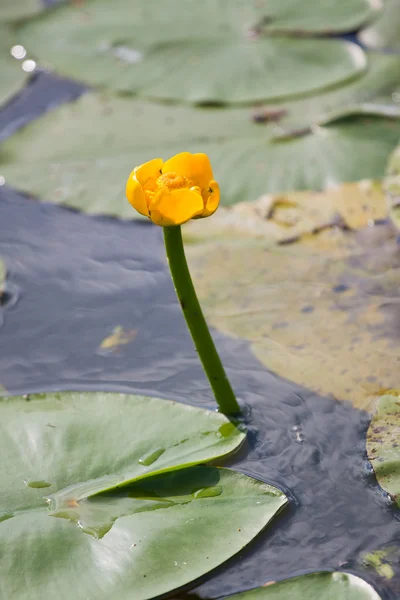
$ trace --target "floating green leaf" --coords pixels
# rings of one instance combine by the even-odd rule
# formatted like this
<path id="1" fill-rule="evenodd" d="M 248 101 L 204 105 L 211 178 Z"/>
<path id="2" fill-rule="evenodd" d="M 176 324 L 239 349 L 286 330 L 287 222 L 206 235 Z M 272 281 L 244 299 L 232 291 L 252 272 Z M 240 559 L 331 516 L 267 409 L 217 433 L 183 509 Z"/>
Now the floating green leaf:
<path id="1" fill-rule="evenodd" d="M 8 459 L 12 462 L 2 476 L 3 487 L 0 495 L 1 503 L 7 505 L 12 502 L 14 509 L 21 509 L 32 499 L 31 492 L 23 485 L 23 481 L 46 481 L 52 484 L 50 492 L 84 480 L 97 493 L 148 475 L 211 460 L 234 451 L 244 439 L 244 435 L 221 414 L 148 397 L 101 393 L 56 393 L 43 395 L 30 396 L 28 401 L 22 397 L 1 400 L 2 427 L 12 430 L 13 445 L 8 441 L 3 452 L 4 466 Z M 83 443 L 91 458 L 82 459 Z M 23 450 L 18 451 L 18 440 L 24 441 Z M 58 457 L 58 447 L 67 454 Z M 82 494 L 91 495 L 86 490 Z"/>
<path id="2" fill-rule="evenodd" d="M 27 79 L 27 75 L 23 70 L 20 62 L 13 58 L 10 53 L 11 48 L 16 43 L 15 38 L 10 30 L 5 25 L 1 24 L 1 15 L 0 17 L 0 70 L 1 74 L 0 81 L 0 106 L 12 97 L 23 85 Z"/>
<path id="3" fill-rule="evenodd" d="M 390 157 L 387 172 L 384 183 L 389 212 L 391 218 L 396 227 L 400 230 L 400 144 Z"/>
<path id="4" fill-rule="evenodd" d="M 386 116 L 396 118 L 400 117 L 400 55 L 368 52 L 368 68 L 365 74 L 343 86 L 314 95 L 305 99 L 279 104 L 274 107 L 267 106 L 263 109 L 256 111 L 255 115 L 261 120 L 269 115 L 273 117 L 274 111 L 281 116 L 279 124 L 284 132 L 289 127 L 296 127 L 300 128 L 315 125 L 322 125 L 347 116 L 364 115 Z"/>
<path id="5" fill-rule="evenodd" d="M 380 17 L 368 27 L 359 34 L 360 41 L 368 47 L 395 50 L 400 50 L 400 0 L 384 0 L 384 9 Z"/>
<path id="6" fill-rule="evenodd" d="M 32 123 L 6 141 L 0 148 L 0 173 L 9 184 L 51 202 L 68 205 L 93 214 L 103 213 L 133 219 L 134 213 L 125 199 L 125 182 L 133 167 L 156 156 L 166 158 L 183 150 L 208 152 L 214 167 L 214 173 L 222 188 L 222 203 L 226 205 L 256 199 L 263 194 L 300 189 L 322 189 L 342 182 L 366 178 L 382 178 L 387 159 L 400 137 L 400 121 L 379 118 L 344 121 L 325 127 L 316 127 L 301 136 L 280 140 L 272 139 L 279 131 L 275 125 L 255 122 L 250 109 L 196 109 L 187 107 L 165 106 L 143 102 L 87 94 L 76 102 L 63 106 Z"/>
<path id="7" fill-rule="evenodd" d="M 191 465 L 219 457 L 235 450 L 243 440 L 244 434 L 222 415 L 172 402 L 129 395 L 98 393 L 52 393 L 32 396 L 2 398 L 0 404 L 0 435 L 1 466 L 0 517 L 2 532 L 0 543 L 1 562 L 0 573 L 2 594 L 7 598 L 36 600 L 64 595 L 79 600 L 116 598 L 131 600 L 133 589 L 137 600 L 149 599 L 192 581 L 228 559 L 251 541 L 286 504 L 286 497 L 277 489 L 230 470 Z"/>
<path id="8" fill-rule="evenodd" d="M 319 572 L 309 574 L 279 582 L 272 582 L 263 587 L 229 597 L 229 600 L 307 600 L 313 599 L 324 600 L 379 600 L 381 598 L 373 588 L 366 582 L 355 575 L 339 572 Z"/>
<path id="9" fill-rule="evenodd" d="M 307 14 L 312 15 L 310 31 L 351 29 L 355 22 L 362 23 L 374 13 L 374 3 L 367 0 L 358 0 L 351 6 L 344 0 L 334 7 L 327 0 L 321 5 L 315 0 L 309 4 L 305 15 L 292 0 L 272 3 L 264 1 L 247 6 L 238 0 L 207 1 L 186 0 L 184 8 L 178 0 L 169 2 L 167 11 L 162 0 L 140 0 L 133 11 L 130 0 L 116 0 L 111 4 L 106 0 L 88 0 L 80 7 L 70 4 L 49 12 L 22 27 L 19 32 L 28 50 L 44 63 L 69 76 L 89 83 L 156 98 L 193 102 L 252 102 L 257 100 L 286 97 L 307 93 L 341 83 L 360 74 L 366 67 L 365 55 L 359 46 L 336 39 L 299 39 L 295 37 L 260 37 L 259 30 L 267 20 L 284 32 L 306 28 Z"/>
<path id="10" fill-rule="evenodd" d="M 391 495 L 399 507 L 400 505 L 400 446 L 399 442 L 400 428 L 400 395 L 393 391 L 379 398 L 376 408 L 367 433 L 367 449 L 368 457 L 372 464 L 378 481 L 382 488 L 386 490 Z"/>

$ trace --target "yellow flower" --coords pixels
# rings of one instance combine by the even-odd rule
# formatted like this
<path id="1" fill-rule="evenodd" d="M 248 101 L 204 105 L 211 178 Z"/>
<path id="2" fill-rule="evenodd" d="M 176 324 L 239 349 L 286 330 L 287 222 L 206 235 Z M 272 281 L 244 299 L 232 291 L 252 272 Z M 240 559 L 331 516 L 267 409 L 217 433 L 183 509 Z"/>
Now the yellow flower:
<path id="1" fill-rule="evenodd" d="M 171 158 L 165 162 L 160 158 L 154 159 L 135 168 L 129 176 L 126 187 L 126 196 L 131 205 L 141 214 L 147 216 L 156 224 L 164 227 L 181 225 L 192 218 L 200 218 L 207 217 L 214 213 L 218 207 L 220 194 L 218 183 L 214 180 L 210 161 L 206 154 L 201 153 L 195 154 L 184 152 Z"/>

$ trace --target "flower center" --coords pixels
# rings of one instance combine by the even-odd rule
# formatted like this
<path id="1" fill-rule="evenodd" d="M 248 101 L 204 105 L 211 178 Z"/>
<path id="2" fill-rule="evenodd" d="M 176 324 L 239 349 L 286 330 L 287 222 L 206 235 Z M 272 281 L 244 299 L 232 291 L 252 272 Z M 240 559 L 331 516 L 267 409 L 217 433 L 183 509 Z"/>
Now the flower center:
<path id="1" fill-rule="evenodd" d="M 158 177 L 157 182 L 157 187 L 165 187 L 170 190 L 174 190 L 184 188 L 189 188 L 192 186 L 192 182 L 184 176 L 174 172 L 168 172 Z"/>

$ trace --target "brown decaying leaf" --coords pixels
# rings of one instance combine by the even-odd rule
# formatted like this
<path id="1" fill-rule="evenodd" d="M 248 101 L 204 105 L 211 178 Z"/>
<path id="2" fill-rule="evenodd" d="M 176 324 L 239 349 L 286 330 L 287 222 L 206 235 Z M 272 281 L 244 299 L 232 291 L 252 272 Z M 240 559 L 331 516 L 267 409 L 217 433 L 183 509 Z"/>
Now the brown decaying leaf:
<path id="1" fill-rule="evenodd" d="M 351 401 L 356 407 L 369 408 L 374 399 L 385 389 L 396 387 L 400 355 L 400 295 L 398 283 L 400 276 L 400 255 L 394 230 L 389 223 L 371 226 L 385 215 L 385 204 L 378 184 L 364 182 L 354 186 L 348 185 L 325 194 L 290 194 L 283 197 L 264 197 L 256 203 L 222 211 L 209 221 L 211 230 L 195 222 L 186 229 L 188 257 L 199 296 L 210 324 L 225 333 L 249 340 L 254 352 L 261 362 L 274 372 L 320 393 Z M 338 217 L 348 227 L 329 226 Z M 296 239 L 294 243 L 281 244 Z"/>

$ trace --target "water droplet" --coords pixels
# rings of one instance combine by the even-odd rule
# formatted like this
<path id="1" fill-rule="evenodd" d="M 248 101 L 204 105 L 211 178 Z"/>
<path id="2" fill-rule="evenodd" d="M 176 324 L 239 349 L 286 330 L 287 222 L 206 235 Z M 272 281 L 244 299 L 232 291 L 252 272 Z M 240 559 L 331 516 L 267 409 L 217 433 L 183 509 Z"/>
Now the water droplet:
<path id="1" fill-rule="evenodd" d="M 143 465 L 144 466 L 149 466 L 153 464 L 165 451 L 165 449 L 161 448 L 160 448 L 150 451 L 144 455 L 138 460 L 139 464 Z"/>
<path id="2" fill-rule="evenodd" d="M 6 521 L 14 516 L 13 513 L 6 511 L 0 511 L 0 522 Z"/>
<path id="3" fill-rule="evenodd" d="M 35 481 L 24 481 L 24 483 L 27 487 L 34 488 L 46 488 L 51 486 L 52 484 L 47 482 L 43 480 L 39 480 Z"/>
<path id="4" fill-rule="evenodd" d="M 230 423 L 226 423 L 219 428 L 219 433 L 222 437 L 226 438 L 231 436 L 235 431 L 236 427 L 233 423 L 229 422 Z"/>
<path id="5" fill-rule="evenodd" d="M 13 57 L 19 60 L 23 59 L 26 55 L 26 49 L 21 45 L 15 45 L 11 48 L 10 52 Z"/>
<path id="6" fill-rule="evenodd" d="M 26 72 L 32 72 L 34 71 L 36 67 L 36 63 L 34 60 L 28 59 L 29 60 L 25 60 L 22 64 L 22 69 Z"/>
<path id="7" fill-rule="evenodd" d="M 135 64 L 139 62 L 143 59 L 143 55 L 140 51 L 124 46 L 118 46 L 113 49 L 114 56 L 121 60 L 130 64 Z"/>
<path id="8" fill-rule="evenodd" d="M 219 486 L 214 486 L 206 488 L 202 488 L 194 492 L 193 495 L 194 499 L 205 498 L 219 496 L 222 492 L 222 488 Z"/>

